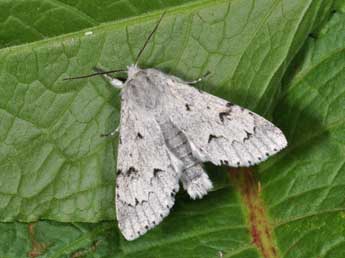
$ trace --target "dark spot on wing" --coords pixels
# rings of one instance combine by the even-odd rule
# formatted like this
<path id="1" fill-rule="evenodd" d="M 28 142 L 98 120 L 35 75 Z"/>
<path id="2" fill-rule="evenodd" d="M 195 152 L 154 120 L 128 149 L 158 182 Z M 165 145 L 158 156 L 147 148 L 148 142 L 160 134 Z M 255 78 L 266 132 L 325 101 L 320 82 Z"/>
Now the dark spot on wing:
<path id="1" fill-rule="evenodd" d="M 220 160 L 221 165 L 227 165 L 230 163 L 226 160 Z"/>
<path id="2" fill-rule="evenodd" d="M 207 109 L 210 109 L 209 105 L 208 107 L 207 105 Z"/>
<path id="3" fill-rule="evenodd" d="M 135 205 L 136 207 L 139 203 L 138 199 L 136 197 L 135 199 Z"/>
<path id="4" fill-rule="evenodd" d="M 219 115 L 219 117 L 222 123 L 224 122 L 224 117 L 225 117 L 229 115 L 231 111 L 230 110 L 225 112 L 220 112 Z"/>
<path id="5" fill-rule="evenodd" d="M 116 174 L 118 175 L 122 173 L 122 170 L 118 169 Z"/>
<path id="6" fill-rule="evenodd" d="M 154 168 L 153 173 L 155 177 L 156 177 L 158 173 L 163 171 L 163 170 L 156 168 Z"/>
<path id="7" fill-rule="evenodd" d="M 208 139 L 208 143 L 209 143 L 214 139 L 219 138 L 217 136 L 210 134 Z"/>
<path id="8" fill-rule="evenodd" d="M 234 104 L 230 102 L 227 102 L 226 107 L 230 107 L 234 106 Z"/>
<path id="9" fill-rule="evenodd" d="M 183 132 L 182 131 L 178 131 L 175 136 L 176 138 L 176 136 L 180 136 Z"/>
<path id="10" fill-rule="evenodd" d="M 189 104 L 185 104 L 186 110 L 189 111 L 191 110 Z"/>
<path id="11" fill-rule="evenodd" d="M 250 139 L 253 135 L 253 134 L 246 131 L 246 136 L 243 140 L 243 142 L 244 142 Z"/>
<path id="12" fill-rule="evenodd" d="M 137 134 L 137 136 L 139 139 L 143 139 L 142 133 L 141 135 L 139 131 Z"/>
<path id="13" fill-rule="evenodd" d="M 129 176 L 137 174 L 138 170 L 137 170 L 133 167 L 131 167 L 127 170 L 126 175 Z"/>

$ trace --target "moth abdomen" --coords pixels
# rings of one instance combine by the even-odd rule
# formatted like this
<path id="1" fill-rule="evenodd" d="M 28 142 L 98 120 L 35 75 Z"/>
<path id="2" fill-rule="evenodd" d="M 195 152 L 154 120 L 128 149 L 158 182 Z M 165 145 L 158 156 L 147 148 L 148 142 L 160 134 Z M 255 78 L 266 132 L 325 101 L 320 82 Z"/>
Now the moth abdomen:
<path id="1" fill-rule="evenodd" d="M 208 191 L 212 189 L 213 187 L 212 183 L 210 180 L 201 163 L 198 163 L 186 168 L 183 172 L 181 176 L 181 181 L 184 188 L 192 199 L 199 199 L 201 198 L 208 193 Z"/>
<path id="2" fill-rule="evenodd" d="M 193 151 L 191 145 L 188 140 L 187 136 L 180 130 L 168 119 L 163 119 L 159 122 L 162 132 L 163 136 L 165 140 L 165 144 L 169 149 L 183 164 L 183 170 L 180 179 L 184 188 L 188 193 L 192 199 L 201 198 L 212 188 L 212 184 L 203 168 L 201 161 L 193 155 Z"/>

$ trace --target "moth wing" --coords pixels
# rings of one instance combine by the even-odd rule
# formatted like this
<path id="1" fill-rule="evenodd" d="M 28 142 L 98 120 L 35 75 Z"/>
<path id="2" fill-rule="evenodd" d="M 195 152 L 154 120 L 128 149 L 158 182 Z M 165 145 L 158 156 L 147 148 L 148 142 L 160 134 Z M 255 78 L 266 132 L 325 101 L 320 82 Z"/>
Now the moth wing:
<path id="1" fill-rule="evenodd" d="M 282 131 L 267 120 L 260 116 L 246 109 L 220 98 L 199 90 L 173 78 L 168 81 L 171 99 L 167 102 L 169 106 L 168 109 L 176 111 L 170 112 L 170 119 L 178 128 L 184 132 L 193 148 L 193 154 L 202 161 L 210 161 L 216 165 L 241 166 L 250 166 L 261 162 L 282 149 L 288 144 Z"/>
<path id="2" fill-rule="evenodd" d="M 119 226 L 122 233 L 127 240 L 133 240 L 146 232 L 161 222 L 163 218 L 167 216 L 174 203 L 174 195 L 178 191 L 180 174 L 174 166 L 174 162 L 165 145 L 164 139 L 159 127 L 153 116 L 153 115 L 141 110 L 131 103 L 130 99 L 124 92 L 121 110 L 120 137 L 118 152 L 117 170 L 116 187 L 116 213 Z"/>

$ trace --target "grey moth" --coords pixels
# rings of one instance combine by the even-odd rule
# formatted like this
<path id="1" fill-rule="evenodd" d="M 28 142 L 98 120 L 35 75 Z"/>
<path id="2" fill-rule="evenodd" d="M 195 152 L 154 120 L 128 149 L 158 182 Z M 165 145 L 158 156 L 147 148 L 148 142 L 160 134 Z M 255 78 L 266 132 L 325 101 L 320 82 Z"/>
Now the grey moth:
<path id="1" fill-rule="evenodd" d="M 137 57 L 134 65 L 130 65 L 126 71 L 128 76 L 125 82 L 107 75 L 120 70 L 108 71 L 99 71 L 91 75 L 76 77 L 67 79 L 83 78 L 101 74 L 115 87 L 121 89 L 121 112 L 117 164 L 116 191 L 116 214 L 119 227 L 124 237 L 129 241 L 137 238 L 156 226 L 167 216 L 174 204 L 175 194 L 179 191 L 180 183 L 192 199 L 201 198 L 207 194 L 212 188 L 212 183 L 202 165 L 205 162 L 233 167 L 247 167 L 260 163 L 287 146 L 287 141 L 281 130 L 262 117 L 246 109 L 220 98 L 190 86 L 191 83 L 174 76 L 166 74 L 156 69 L 142 69 L 136 64 L 143 50 L 160 23 L 163 16 L 145 42 Z"/>

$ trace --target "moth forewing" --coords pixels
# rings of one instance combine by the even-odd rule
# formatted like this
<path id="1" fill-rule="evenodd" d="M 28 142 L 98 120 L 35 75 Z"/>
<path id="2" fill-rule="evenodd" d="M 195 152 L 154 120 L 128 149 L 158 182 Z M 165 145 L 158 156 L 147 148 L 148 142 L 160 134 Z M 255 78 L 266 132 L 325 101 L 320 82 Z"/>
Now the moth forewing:
<path id="1" fill-rule="evenodd" d="M 204 169 L 202 163 L 208 160 L 216 165 L 225 165 L 234 167 L 243 166 L 249 166 L 260 163 L 286 146 L 287 142 L 281 131 L 271 123 L 255 113 L 220 98 L 194 88 L 185 83 L 181 80 L 155 69 L 141 69 L 136 66 L 129 66 L 129 76 L 123 90 L 121 114 L 121 124 L 116 195 L 117 216 L 120 228 L 127 240 L 135 239 L 159 223 L 169 212 L 174 203 L 174 195 L 179 190 L 179 180 L 192 199 L 201 198 L 212 188 L 212 183 Z"/>
<path id="2" fill-rule="evenodd" d="M 250 111 L 218 97 L 214 96 L 190 86 L 180 78 L 167 74 L 155 69 L 141 69 L 136 65 L 144 50 L 163 18 L 163 14 L 138 53 L 135 64 L 128 67 L 126 71 L 129 78 L 124 82 L 108 75 L 112 73 L 124 72 L 124 70 L 103 71 L 97 68 L 95 73 L 89 75 L 67 78 L 68 80 L 92 77 L 96 75 L 102 75 L 116 88 L 121 89 L 121 107 L 120 130 L 117 164 L 116 191 L 116 214 L 120 230 L 127 240 L 135 239 L 160 223 L 169 213 L 175 201 L 175 194 L 179 191 L 179 181 L 192 199 L 201 198 L 212 188 L 212 183 L 204 169 L 202 163 L 208 161 L 216 165 L 224 165 L 233 167 L 248 166 L 260 163 L 279 151 L 287 145 L 286 139 L 282 132 L 270 122 Z"/>

